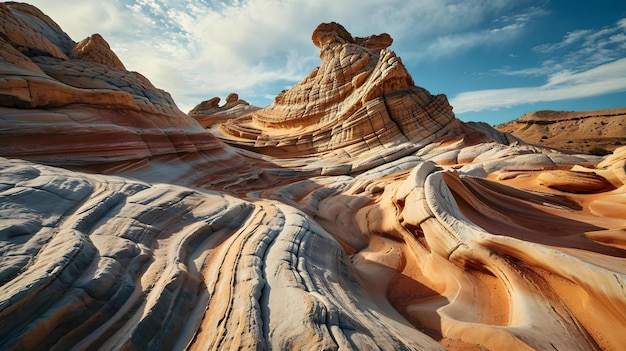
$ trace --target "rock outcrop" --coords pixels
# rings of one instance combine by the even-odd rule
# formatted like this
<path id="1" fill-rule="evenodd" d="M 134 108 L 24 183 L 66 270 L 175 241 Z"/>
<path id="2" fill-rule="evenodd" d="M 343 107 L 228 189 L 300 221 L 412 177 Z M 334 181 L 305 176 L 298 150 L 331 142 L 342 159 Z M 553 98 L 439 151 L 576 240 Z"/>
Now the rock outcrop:
<path id="1" fill-rule="evenodd" d="M 503 132 L 510 133 L 516 137 L 530 143 L 563 150 L 604 155 L 626 144 L 626 108 L 577 112 L 559 111 L 538 111 L 529 113 L 515 120 L 494 127 Z"/>
<path id="2" fill-rule="evenodd" d="M 299 157 L 306 155 L 326 155 L 340 150 L 356 157 L 355 153 L 375 155 L 394 154 L 396 145 L 414 143 L 427 143 L 460 128 L 445 95 L 432 96 L 427 90 L 415 86 L 411 77 L 398 57 L 386 48 L 393 42 L 388 33 L 364 38 L 354 38 L 338 23 L 321 24 L 313 33 L 313 43 L 320 48 L 321 65 L 302 81 L 278 95 L 272 105 L 250 114 L 226 121 L 221 127 L 222 137 L 228 143 L 280 158 Z"/>
<path id="3" fill-rule="evenodd" d="M 484 124 L 458 122 L 444 96 L 433 96 L 417 86 L 389 47 L 392 39 L 386 34 L 356 39 L 338 24 L 321 24 L 312 36 L 321 51 L 322 65 L 265 109 L 255 109 L 232 94 L 221 107 L 218 97 L 198 105 L 189 116 L 179 111 L 170 97 L 136 72 L 127 72 L 102 38 L 95 35 L 78 44 L 70 40 L 52 20 L 28 4 L 0 3 L 2 25 L 0 83 L 0 350 L 177 349 L 202 350 L 261 349 L 500 350 L 504 349 L 571 350 L 625 350 L 626 315 L 626 147 L 606 157 L 564 153 L 523 143 Z"/>
<path id="4" fill-rule="evenodd" d="M 246 101 L 239 98 L 238 94 L 232 93 L 226 97 L 226 102 L 223 106 L 219 106 L 220 98 L 216 97 L 202 102 L 192 109 L 188 114 L 199 122 L 203 127 L 208 128 L 225 122 L 230 119 L 248 114 L 261 108 L 253 106 Z"/>
<path id="5" fill-rule="evenodd" d="M 222 143 L 204 130 L 197 122 L 179 110 L 169 94 L 155 87 L 142 74 L 127 71 L 117 56 L 98 33 L 78 43 L 74 42 L 49 17 L 30 5 L 17 3 L 2 3 L 0 7 L 0 41 L 2 45 L 0 56 L 0 155 L 65 166 L 97 166 L 100 172 L 116 173 L 121 169 L 139 168 L 145 171 L 150 164 L 155 164 L 151 171 L 159 172 L 158 165 L 178 159 L 183 165 L 173 178 L 184 176 L 196 179 L 195 174 L 207 174 L 208 169 L 229 174 L 235 169 L 246 169 L 245 161 L 235 153 L 227 151 Z M 224 160 L 217 167 L 212 161 Z"/>
<path id="6" fill-rule="evenodd" d="M 100 34 L 94 34 L 74 46 L 71 52 L 71 57 L 78 60 L 95 62 L 121 70 L 126 70 L 123 64 L 117 56 L 110 48 L 108 44 Z"/>

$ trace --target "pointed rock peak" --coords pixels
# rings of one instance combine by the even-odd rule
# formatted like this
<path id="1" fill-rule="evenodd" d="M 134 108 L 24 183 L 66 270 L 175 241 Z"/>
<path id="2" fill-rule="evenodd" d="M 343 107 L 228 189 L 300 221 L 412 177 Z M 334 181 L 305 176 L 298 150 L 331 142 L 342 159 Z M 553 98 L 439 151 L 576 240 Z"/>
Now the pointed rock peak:
<path id="1" fill-rule="evenodd" d="M 72 57 L 79 60 L 91 62 L 95 62 L 119 69 L 126 70 L 123 64 L 116 54 L 112 51 L 109 45 L 103 37 L 99 34 L 93 34 L 93 35 L 83 40 L 72 49 Z"/>
<path id="2" fill-rule="evenodd" d="M 32 5 L 10 2 L 5 3 L 0 3 L 0 37 L 9 44 L 24 55 L 28 57 L 43 56 L 48 56 L 66 60 L 70 48 L 75 44 L 60 28 L 57 24 Z"/>
<path id="3" fill-rule="evenodd" d="M 320 48 L 321 65 L 293 87 L 280 93 L 271 105 L 247 115 L 227 120 L 220 129 L 228 142 L 253 148 L 257 151 L 280 157 L 315 154 L 350 147 L 350 153 L 364 152 L 403 140 L 424 142 L 446 133 L 456 126 L 452 108 L 444 95 L 433 96 L 425 89 L 417 87 L 399 57 L 386 48 L 393 42 L 388 34 L 373 35 L 365 38 L 354 37 L 339 23 L 325 23 L 318 26 L 312 34 L 313 43 Z"/>
<path id="4" fill-rule="evenodd" d="M 312 35 L 313 43 L 318 47 L 323 50 L 327 49 L 332 43 L 336 43 L 340 44 L 351 43 L 365 47 L 373 51 L 379 51 L 388 47 L 392 44 L 393 40 L 389 34 L 385 33 L 370 36 L 362 38 L 358 37 L 353 37 L 341 24 L 334 22 L 329 23 L 322 23 L 315 29 Z"/>
<path id="5" fill-rule="evenodd" d="M 232 93 L 228 95 L 226 99 L 227 104 L 231 103 L 235 103 L 235 102 L 239 101 L 239 97 L 237 93 Z"/>

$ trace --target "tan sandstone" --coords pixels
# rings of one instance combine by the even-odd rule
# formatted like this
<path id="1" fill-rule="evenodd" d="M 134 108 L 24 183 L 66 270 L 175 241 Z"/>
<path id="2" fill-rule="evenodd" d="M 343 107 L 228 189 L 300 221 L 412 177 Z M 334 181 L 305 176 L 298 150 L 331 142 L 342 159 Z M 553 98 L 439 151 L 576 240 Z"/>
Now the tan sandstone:
<path id="1" fill-rule="evenodd" d="M 202 103 L 187 115 L 179 111 L 171 97 L 140 74 L 127 71 L 98 34 L 76 44 L 53 21 L 31 5 L 2 2 L 0 14 L 0 350 L 147 350 L 286 350 L 626 350 L 626 291 L 626 146 L 605 157 L 562 152 L 522 142 L 483 123 L 464 123 L 456 119 L 447 99 L 416 86 L 400 60 L 389 48 L 393 40 L 386 34 L 357 38 L 337 23 L 321 24 L 313 33 L 313 43 L 320 48 L 321 65 L 264 109 L 253 107 L 233 93 L 221 107 L 219 97 Z"/>

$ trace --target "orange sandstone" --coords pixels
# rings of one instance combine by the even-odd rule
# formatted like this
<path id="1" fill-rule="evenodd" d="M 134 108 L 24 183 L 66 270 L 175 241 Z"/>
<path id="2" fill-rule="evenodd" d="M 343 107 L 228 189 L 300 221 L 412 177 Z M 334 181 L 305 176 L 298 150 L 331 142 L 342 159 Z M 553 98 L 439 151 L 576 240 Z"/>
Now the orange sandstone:
<path id="1" fill-rule="evenodd" d="M 564 153 L 524 143 L 485 124 L 457 121 L 445 97 L 417 87 L 397 56 L 387 48 L 393 43 L 387 33 L 358 39 L 337 23 L 322 24 L 313 32 L 313 43 L 320 48 L 321 65 L 264 109 L 251 106 L 232 93 L 221 107 L 219 97 L 203 102 L 187 115 L 179 111 L 169 94 L 153 86 L 145 76 L 127 71 L 99 34 L 76 44 L 49 18 L 29 4 L 0 3 L 0 332 L 0 349 L 224 349 L 545 350 L 625 350 L 626 306 L 626 147 L 606 157 Z"/>

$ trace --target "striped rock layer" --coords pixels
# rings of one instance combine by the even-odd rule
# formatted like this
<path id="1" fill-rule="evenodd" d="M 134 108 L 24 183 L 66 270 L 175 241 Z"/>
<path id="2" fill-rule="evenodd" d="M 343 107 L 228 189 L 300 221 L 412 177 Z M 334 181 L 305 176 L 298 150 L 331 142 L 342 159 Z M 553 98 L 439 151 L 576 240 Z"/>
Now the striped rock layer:
<path id="1" fill-rule="evenodd" d="M 0 350 L 272 350 L 295 349 L 334 350 L 617 350 L 626 349 L 626 278 L 626 147 L 605 157 L 566 154 L 525 144 L 482 124 L 466 124 L 456 120 L 445 98 L 416 87 L 399 60 L 387 47 L 392 43 L 388 35 L 354 38 L 338 24 L 322 24 L 312 38 L 321 51 L 322 65 L 269 106 L 258 110 L 232 96 L 222 108 L 217 100 L 195 109 L 193 118 L 179 111 L 170 97 L 139 74 L 128 71 L 98 34 L 76 44 L 40 10 L 26 4 L 2 3 L 0 13 Z"/>

